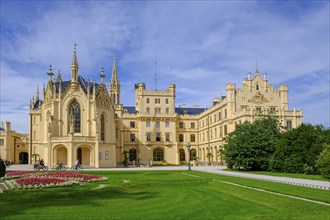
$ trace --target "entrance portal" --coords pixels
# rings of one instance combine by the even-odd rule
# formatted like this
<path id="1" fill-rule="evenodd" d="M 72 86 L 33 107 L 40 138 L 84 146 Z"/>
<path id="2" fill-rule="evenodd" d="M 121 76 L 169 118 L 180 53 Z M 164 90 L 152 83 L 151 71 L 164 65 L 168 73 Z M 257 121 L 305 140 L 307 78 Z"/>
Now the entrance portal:
<path id="1" fill-rule="evenodd" d="M 85 165 L 92 165 L 90 164 L 91 158 L 91 150 L 87 147 L 79 147 L 77 150 L 77 159 L 78 159 L 80 164 Z"/>
<path id="2" fill-rule="evenodd" d="M 21 152 L 19 155 L 19 163 L 22 164 L 28 164 L 28 153 L 26 152 Z"/>

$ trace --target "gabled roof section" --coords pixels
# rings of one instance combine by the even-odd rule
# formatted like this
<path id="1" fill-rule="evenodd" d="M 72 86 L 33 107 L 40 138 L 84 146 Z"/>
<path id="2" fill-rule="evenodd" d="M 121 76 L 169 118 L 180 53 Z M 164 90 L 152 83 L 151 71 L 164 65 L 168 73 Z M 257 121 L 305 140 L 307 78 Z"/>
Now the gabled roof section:
<path id="1" fill-rule="evenodd" d="M 125 111 L 127 111 L 127 113 L 132 114 L 136 114 L 137 112 L 135 108 L 136 107 L 128 106 L 124 106 L 123 109 Z"/>
<path id="2" fill-rule="evenodd" d="M 57 94 L 59 91 L 59 87 L 61 83 L 62 89 L 62 92 L 64 92 L 70 83 L 72 81 L 63 81 L 60 83 L 61 82 L 55 82 L 56 90 Z M 88 85 L 89 82 L 85 80 L 82 76 L 78 76 L 78 82 L 81 86 L 85 93 L 87 93 L 87 89 Z M 93 88 L 94 82 L 90 82 L 90 93 L 94 92 L 93 91 Z M 98 90 L 98 89 L 100 85 L 101 84 L 95 83 L 95 89 Z"/>
<path id="3" fill-rule="evenodd" d="M 200 114 L 206 110 L 208 109 L 206 108 L 175 108 L 175 112 L 180 115 L 188 114 L 189 115 L 198 115 Z"/>
<path id="4" fill-rule="evenodd" d="M 34 110 L 40 109 L 38 108 L 42 105 L 43 101 L 38 99 L 35 103 L 33 107 L 33 111 Z"/>

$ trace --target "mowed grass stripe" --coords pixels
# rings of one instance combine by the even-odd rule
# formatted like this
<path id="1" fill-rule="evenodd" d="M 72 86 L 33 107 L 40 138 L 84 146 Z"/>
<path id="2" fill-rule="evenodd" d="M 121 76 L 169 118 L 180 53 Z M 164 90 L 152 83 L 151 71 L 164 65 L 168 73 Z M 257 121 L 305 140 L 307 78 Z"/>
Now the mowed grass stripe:
<path id="1" fill-rule="evenodd" d="M 285 194 L 279 193 L 274 192 L 261 189 L 247 186 L 242 185 L 230 182 L 224 181 L 213 179 L 213 181 L 216 181 L 232 185 L 249 189 L 258 191 L 272 194 L 286 197 L 296 199 L 310 202 L 324 205 L 329 206 L 330 206 L 330 204 L 328 203 L 318 201 L 304 198 L 293 196 Z"/>
<path id="2" fill-rule="evenodd" d="M 328 203 L 315 200 L 308 199 L 300 197 L 290 195 L 281 193 L 274 192 L 258 188 L 242 185 L 235 183 L 220 180 L 212 179 L 214 181 L 221 182 L 227 184 L 232 185 L 249 189 L 258 191 L 272 194 L 286 197 L 301 200 L 306 201 L 323 205 L 330 206 L 330 204 Z M 200 178 L 205 178 L 200 176 L 185 173 L 181 173 L 181 174 L 193 177 Z"/>
<path id="3" fill-rule="evenodd" d="M 182 174 L 182 171 L 167 171 L 99 172 L 92 171 L 96 174 L 108 177 L 111 181 L 104 183 L 107 187 L 91 190 L 101 183 L 93 183 L 75 187 L 34 190 L 6 191 L 0 195 L 0 219 L 38 219 L 42 218 L 51 219 L 165 219 L 292 219 L 327 219 L 329 215 L 329 207 L 313 203 L 265 193 L 214 181 L 216 175 L 193 172 L 188 174 L 204 177 L 199 178 Z M 123 180 L 131 181 L 124 184 Z"/>

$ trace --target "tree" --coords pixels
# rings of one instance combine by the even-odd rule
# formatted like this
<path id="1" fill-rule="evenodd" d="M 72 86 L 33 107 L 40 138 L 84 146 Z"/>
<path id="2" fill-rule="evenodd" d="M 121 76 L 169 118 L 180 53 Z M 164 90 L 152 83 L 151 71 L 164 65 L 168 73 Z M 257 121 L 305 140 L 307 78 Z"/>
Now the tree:
<path id="1" fill-rule="evenodd" d="M 206 157 L 208 158 L 208 166 L 211 166 L 211 160 L 210 162 L 211 158 L 212 156 L 213 158 L 213 154 L 211 153 L 207 153 Z"/>
<path id="2" fill-rule="evenodd" d="M 275 149 L 276 143 L 281 134 L 280 131 L 281 128 L 276 117 L 274 116 L 261 116 L 261 118 L 252 123 L 247 121 L 240 125 L 237 125 L 235 131 L 229 133 L 225 140 L 226 142 L 223 152 L 228 167 L 232 169 L 247 170 L 267 170 L 269 167 L 269 162 L 272 155 Z"/>
<path id="3" fill-rule="evenodd" d="M 328 145 L 325 145 L 324 149 L 320 155 L 319 156 L 317 162 L 318 167 L 320 174 L 324 176 L 325 177 L 330 179 L 330 144 L 326 144 Z"/>
<path id="4" fill-rule="evenodd" d="M 1 177 L 5 176 L 6 172 L 6 167 L 4 163 L 4 162 L 0 156 L 0 177 Z"/>
<path id="5" fill-rule="evenodd" d="M 322 126 L 318 125 L 314 126 L 310 124 L 303 124 L 296 128 L 291 131 L 284 133 L 278 142 L 273 156 L 270 164 L 271 170 L 280 172 L 299 173 L 304 173 L 313 174 L 317 173 L 317 166 L 316 162 L 318 157 L 322 151 L 324 147 L 324 143 L 330 143 L 330 136 L 329 129 L 325 130 Z"/>

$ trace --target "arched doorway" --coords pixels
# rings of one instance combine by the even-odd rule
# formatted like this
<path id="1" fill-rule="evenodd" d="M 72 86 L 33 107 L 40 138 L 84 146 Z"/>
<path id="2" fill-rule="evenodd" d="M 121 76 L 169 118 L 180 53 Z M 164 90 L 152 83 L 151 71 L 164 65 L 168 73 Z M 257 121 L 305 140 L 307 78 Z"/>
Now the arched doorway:
<path id="1" fill-rule="evenodd" d="M 28 153 L 26 152 L 21 152 L 19 155 L 19 163 L 22 164 L 28 164 Z"/>
<path id="2" fill-rule="evenodd" d="M 179 152 L 179 157 L 180 163 L 185 163 L 185 153 L 183 149 L 180 149 Z"/>
<path id="3" fill-rule="evenodd" d="M 190 152 L 190 160 L 196 160 L 196 150 L 195 149 L 191 149 Z"/>
<path id="4" fill-rule="evenodd" d="M 91 151 L 89 147 L 82 146 L 77 149 L 77 159 L 78 159 L 80 164 L 85 165 L 91 165 Z"/>
<path id="5" fill-rule="evenodd" d="M 129 161 L 134 161 L 132 160 L 136 161 L 137 159 L 137 153 L 136 149 L 133 149 L 133 148 L 129 150 Z"/>
<path id="6" fill-rule="evenodd" d="M 57 145 L 54 149 L 54 155 L 53 160 L 54 166 L 57 162 L 62 163 L 65 165 L 68 165 L 68 156 L 67 149 L 65 145 Z"/>

